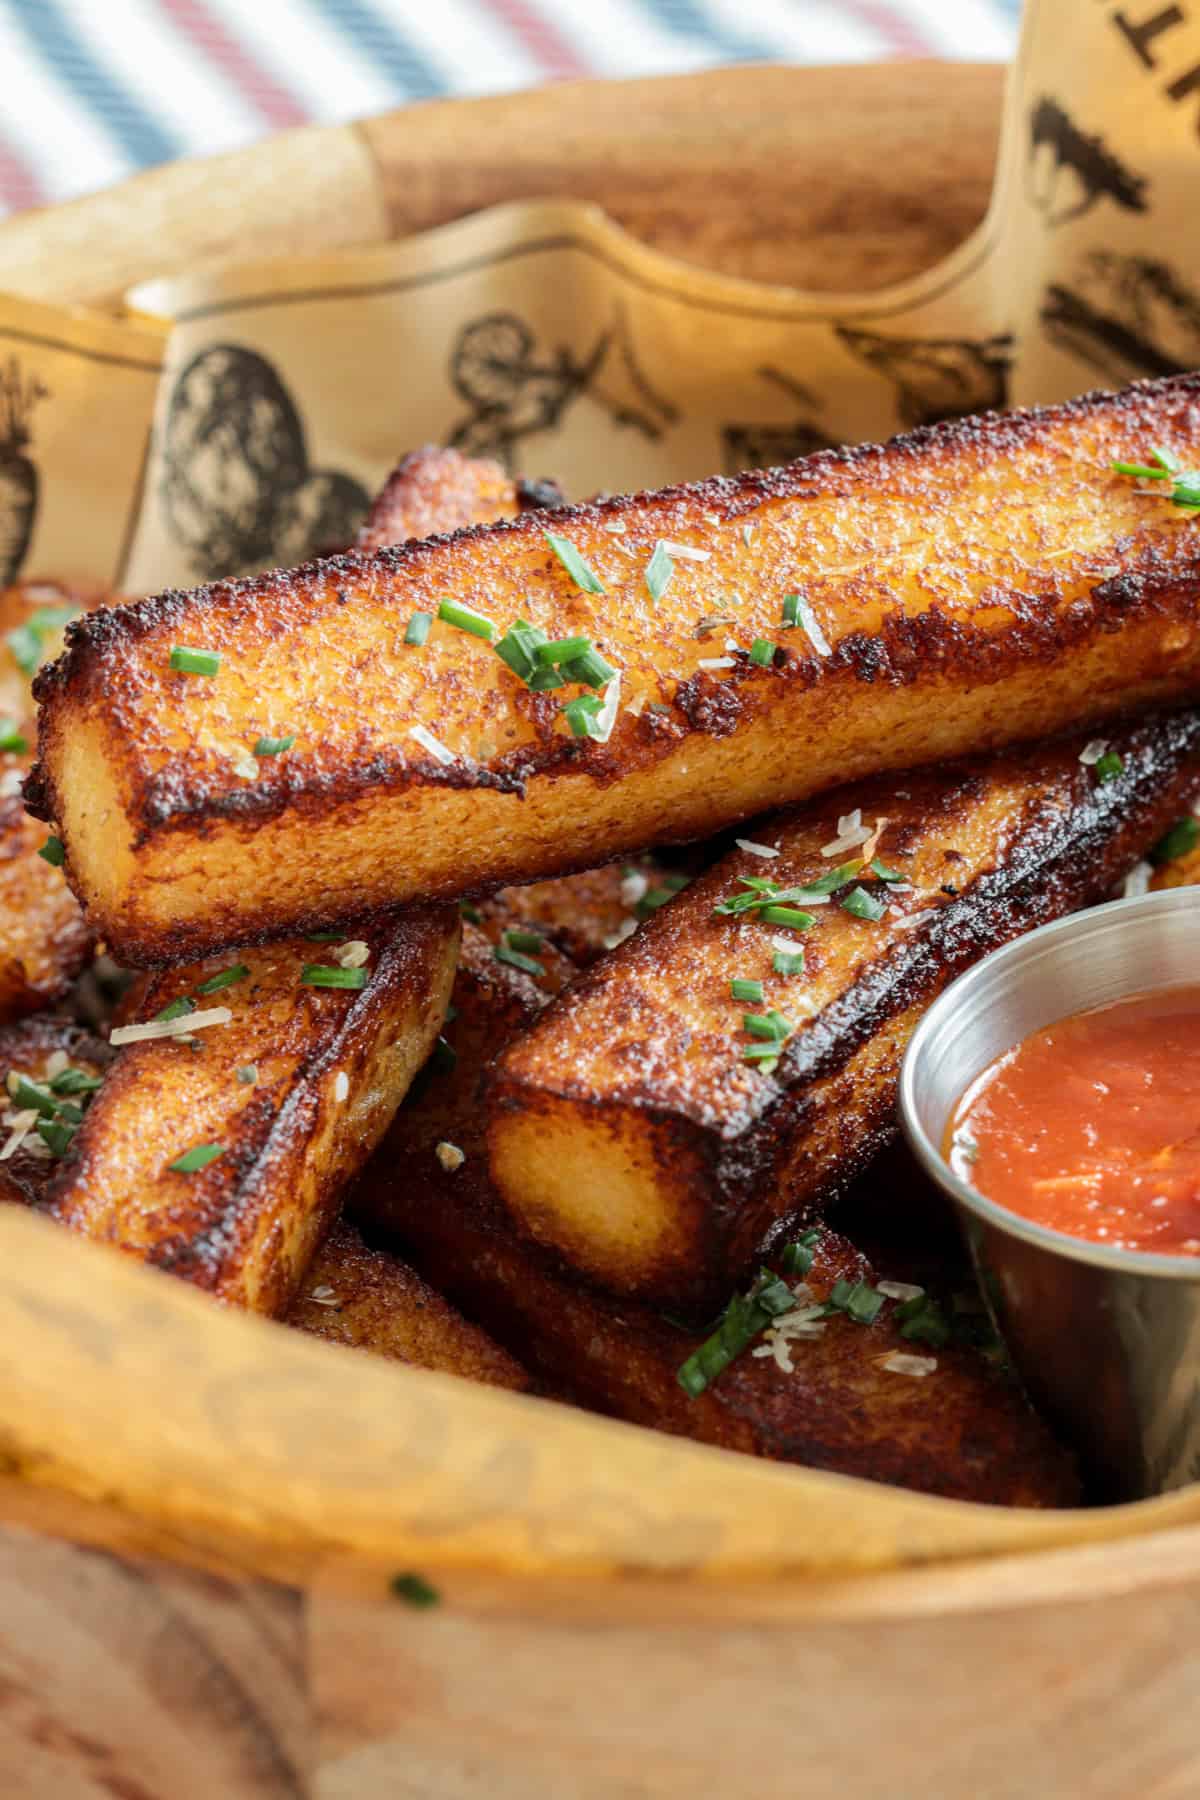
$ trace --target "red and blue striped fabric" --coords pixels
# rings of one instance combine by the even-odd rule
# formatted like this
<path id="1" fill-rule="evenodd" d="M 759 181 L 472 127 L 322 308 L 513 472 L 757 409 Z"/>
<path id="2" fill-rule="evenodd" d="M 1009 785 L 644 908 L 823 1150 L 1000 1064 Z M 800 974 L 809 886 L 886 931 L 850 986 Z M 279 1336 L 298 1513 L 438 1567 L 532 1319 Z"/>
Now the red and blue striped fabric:
<path id="1" fill-rule="evenodd" d="M 1015 44 L 1020 0 L 435 0 L 176 0 L 0 0 L 0 214 L 102 187 L 139 168 L 178 156 L 232 149 L 268 132 L 311 121 L 334 122 L 435 96 L 493 92 L 568 78 L 681 72 L 736 61 L 837 62 L 920 56 L 1004 60 Z"/>

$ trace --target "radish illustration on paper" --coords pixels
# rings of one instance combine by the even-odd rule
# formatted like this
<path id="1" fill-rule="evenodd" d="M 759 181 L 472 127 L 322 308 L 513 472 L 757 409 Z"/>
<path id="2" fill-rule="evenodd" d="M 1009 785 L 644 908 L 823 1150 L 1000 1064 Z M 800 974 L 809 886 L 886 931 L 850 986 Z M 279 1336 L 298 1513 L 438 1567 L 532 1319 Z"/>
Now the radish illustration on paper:
<path id="1" fill-rule="evenodd" d="M 47 397 L 49 391 L 38 378 L 25 376 L 15 355 L 0 367 L 0 586 L 14 581 L 25 559 L 32 536 L 39 496 L 39 479 L 37 467 L 27 454 L 31 439 L 30 418 L 39 401 Z"/>

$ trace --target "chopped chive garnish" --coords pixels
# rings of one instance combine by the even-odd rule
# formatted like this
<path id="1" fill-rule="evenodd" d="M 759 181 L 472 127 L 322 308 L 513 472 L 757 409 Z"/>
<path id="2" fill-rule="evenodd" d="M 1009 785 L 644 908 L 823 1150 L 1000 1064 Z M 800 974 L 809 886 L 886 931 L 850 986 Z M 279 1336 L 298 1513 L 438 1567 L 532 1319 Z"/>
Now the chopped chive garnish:
<path id="1" fill-rule="evenodd" d="M 76 1104 L 64 1099 L 58 1102 L 57 1111 L 59 1118 L 77 1127 L 82 1122 L 84 1115 L 82 1108 Z"/>
<path id="2" fill-rule="evenodd" d="M 503 943 L 512 949 L 522 952 L 535 954 L 543 949 L 545 941 L 541 933 L 526 929 L 508 929 L 503 934 Z"/>
<path id="3" fill-rule="evenodd" d="M 252 754 L 256 757 L 268 757 L 282 754 L 293 747 L 296 741 L 294 734 L 280 737 L 261 736 L 254 745 Z"/>
<path id="4" fill-rule="evenodd" d="M 489 642 L 494 638 L 496 629 L 494 622 L 469 607 L 452 599 L 443 599 L 439 605 L 437 617 L 442 621 Z"/>
<path id="5" fill-rule="evenodd" d="M 419 1573 L 407 1571 L 392 1576 L 390 1583 L 391 1592 L 411 1606 L 418 1609 L 428 1609 L 440 1603 L 440 1593 Z"/>
<path id="6" fill-rule="evenodd" d="M 1103 785 L 1115 779 L 1123 770 L 1123 759 L 1119 753 L 1110 750 L 1101 755 L 1093 766 L 1093 773 L 1098 784 Z"/>
<path id="7" fill-rule="evenodd" d="M 772 1070 L 775 1066 L 782 1047 L 780 1040 L 773 1038 L 769 1041 L 763 1041 L 742 1047 L 740 1053 L 742 1061 L 764 1063 L 769 1061 Z"/>
<path id="8" fill-rule="evenodd" d="M 169 666 L 174 671 L 209 677 L 217 676 L 221 664 L 221 655 L 217 652 L 175 645 L 170 651 Z"/>
<path id="9" fill-rule="evenodd" d="M 42 650 L 41 636 L 27 623 L 10 630 L 6 635 L 6 643 L 15 661 L 24 674 L 31 676 L 36 673 L 40 663 Z"/>
<path id="10" fill-rule="evenodd" d="M 731 997 L 735 1000 L 747 1002 L 761 1003 L 764 998 L 764 990 L 762 981 L 743 978 L 733 978 L 730 983 Z"/>
<path id="11" fill-rule="evenodd" d="M 1141 479 L 1165 480 L 1171 472 L 1165 466 L 1155 467 L 1144 464 L 1117 461 L 1110 465 L 1112 471 L 1132 478 Z"/>
<path id="12" fill-rule="evenodd" d="M 636 903 L 634 909 L 637 917 L 644 919 L 664 905 L 689 885 L 689 877 L 678 874 L 665 875 L 660 884 L 647 890 Z"/>
<path id="13" fill-rule="evenodd" d="M 602 701 L 596 695 L 588 694 L 578 696 L 565 704 L 562 709 L 572 735 L 578 738 L 596 736 L 596 720 L 602 708 Z"/>
<path id="14" fill-rule="evenodd" d="M 903 872 L 893 870 L 884 865 L 879 858 L 874 858 L 869 865 L 870 872 L 886 883 L 900 882 L 904 880 Z"/>
<path id="15" fill-rule="evenodd" d="M 10 752 L 22 755 L 28 748 L 27 738 L 21 733 L 17 720 L 4 716 L 0 721 L 0 752 Z"/>
<path id="16" fill-rule="evenodd" d="M 463 919 L 477 925 L 481 924 L 483 916 L 478 907 L 468 902 L 461 902 L 460 907 L 460 914 Z"/>
<path id="17" fill-rule="evenodd" d="M 785 1275 L 805 1275 L 810 1272 L 814 1259 L 814 1247 L 819 1239 L 820 1233 L 818 1229 L 811 1229 L 786 1246 L 779 1258 L 780 1268 Z"/>
<path id="18" fill-rule="evenodd" d="M 247 965 L 238 963 L 210 977 L 195 989 L 196 994 L 203 996 L 217 992 L 242 980 L 250 973 Z"/>
<path id="19" fill-rule="evenodd" d="M 301 974 L 301 983 L 313 987 L 331 989 L 362 989 L 368 984 L 369 974 L 367 967 L 347 968 L 325 965 L 304 965 Z"/>
<path id="20" fill-rule="evenodd" d="M 859 875 L 863 866 L 861 860 L 850 860 L 835 867 L 824 876 L 806 884 L 804 892 L 815 894 L 832 894 Z"/>
<path id="21" fill-rule="evenodd" d="M 183 1173 L 198 1172 L 211 1164 L 225 1153 L 225 1147 L 218 1143 L 208 1143 L 191 1148 L 168 1165 L 170 1170 Z"/>
<path id="22" fill-rule="evenodd" d="M 908 1340 L 926 1343 L 936 1347 L 944 1346 L 951 1338 L 951 1327 L 938 1303 L 926 1292 L 900 1303 L 892 1316 L 901 1336 Z"/>
<path id="23" fill-rule="evenodd" d="M 496 961 L 513 967 L 535 978 L 545 975 L 545 967 L 540 961 L 502 943 L 493 948 L 493 956 Z"/>
<path id="24" fill-rule="evenodd" d="M 843 1279 L 835 1283 L 830 1293 L 828 1304 L 834 1309 L 842 1311 L 857 1322 L 866 1325 L 875 1321 L 884 1304 L 885 1297 L 867 1282 L 853 1282 Z"/>
<path id="25" fill-rule="evenodd" d="M 597 689 L 603 689 L 618 671 L 591 646 L 583 653 L 573 658 L 561 666 L 561 672 L 567 680 Z"/>
<path id="26" fill-rule="evenodd" d="M 156 1020 L 162 1022 L 169 1022 L 188 1015 L 197 1010 L 197 1002 L 189 996 L 182 996 L 164 1006 L 155 1016 Z"/>
<path id="27" fill-rule="evenodd" d="M 535 652 L 535 659 L 538 666 L 559 666 L 580 656 L 592 648 L 591 639 L 585 636 L 576 636 L 571 638 L 556 640 L 546 640 L 539 644 Z"/>
<path id="28" fill-rule="evenodd" d="M 874 922 L 883 918 L 887 910 L 887 903 L 870 894 L 865 888 L 855 886 L 842 900 L 840 904 L 845 911 L 860 919 Z"/>
<path id="29" fill-rule="evenodd" d="M 61 1123 L 56 1120 L 41 1118 L 36 1123 L 35 1130 L 56 1158 L 63 1156 L 69 1147 L 75 1134 L 77 1127 L 72 1124 Z"/>
<path id="30" fill-rule="evenodd" d="M 773 969 L 775 973 L 786 976 L 800 975 L 805 969 L 805 954 L 802 947 L 793 952 L 776 951 L 773 957 Z"/>
<path id="31" fill-rule="evenodd" d="M 498 655 L 518 678 L 528 683 L 538 667 L 537 651 L 547 640 L 544 632 L 522 620 L 517 620 L 494 646 Z"/>
<path id="32" fill-rule="evenodd" d="M 11 1084 L 9 1091 L 13 1099 L 22 1110 L 33 1110 L 46 1117 L 52 1117 L 58 1109 L 58 1104 L 52 1094 L 19 1074 Z"/>
<path id="33" fill-rule="evenodd" d="M 528 685 L 531 690 L 537 692 L 552 691 L 566 685 L 564 678 L 554 667 L 539 667 L 528 677 Z"/>
<path id="34" fill-rule="evenodd" d="M 800 623 L 800 610 L 803 604 L 803 596 L 798 593 L 790 593 L 784 596 L 782 615 L 782 624 L 786 627 L 794 627 Z"/>
<path id="35" fill-rule="evenodd" d="M 816 922 L 815 914 L 784 904 L 768 904 L 761 909 L 759 916 L 764 923 L 786 926 L 801 930 L 810 929 Z"/>
<path id="36" fill-rule="evenodd" d="M 794 1030 L 794 1024 L 777 1011 L 773 1010 L 766 1015 L 744 1014 L 742 1020 L 743 1027 L 750 1035 L 778 1043 L 784 1041 Z"/>
<path id="37" fill-rule="evenodd" d="M 1150 861 L 1156 865 L 1168 862 L 1188 854 L 1200 839 L 1200 824 L 1194 816 L 1186 815 L 1178 821 L 1154 846 L 1149 853 Z"/>
<path id="38" fill-rule="evenodd" d="M 239 1083 L 245 1085 L 253 1085 L 257 1083 L 258 1077 L 258 1070 L 256 1064 L 242 1065 L 236 1070 L 236 1078 Z"/>
<path id="39" fill-rule="evenodd" d="M 97 1076 L 90 1076 L 83 1070 L 72 1066 L 57 1073 L 49 1082 L 49 1087 L 55 1094 L 67 1094 L 90 1093 L 99 1089 L 103 1080 Z"/>
<path id="40" fill-rule="evenodd" d="M 345 932 L 336 931 L 324 931 L 307 934 L 305 941 L 315 943 L 322 943 L 340 941 L 344 940 Z"/>
<path id="41" fill-rule="evenodd" d="M 544 532 L 544 539 L 578 588 L 585 592 L 596 595 L 604 595 L 606 589 L 587 561 L 571 541 L 551 532 Z"/>
<path id="42" fill-rule="evenodd" d="M 52 834 L 39 849 L 38 855 L 51 866 L 60 867 L 65 863 L 65 848 L 60 838 Z"/>
<path id="43" fill-rule="evenodd" d="M 767 667 L 772 663 L 777 646 L 770 640 L 763 638 L 756 638 L 750 648 L 749 655 L 751 663 L 761 667 Z"/>
<path id="44" fill-rule="evenodd" d="M 1153 464 L 1141 464 L 1126 462 L 1114 462 L 1110 466 L 1114 472 L 1137 479 L 1173 482 L 1167 498 L 1175 505 L 1190 510 L 1200 510 L 1200 471 L 1181 471 L 1178 461 L 1171 452 L 1156 448 L 1151 453 Z"/>
<path id="45" fill-rule="evenodd" d="M 404 641 L 405 645 L 418 646 L 424 645 L 427 641 L 433 620 L 433 615 L 425 611 L 415 611 L 410 618 L 405 632 Z"/>
<path id="46" fill-rule="evenodd" d="M 691 1398 L 701 1395 L 775 1318 L 792 1309 L 796 1300 L 787 1284 L 767 1271 L 763 1271 L 749 1295 L 734 1295 L 726 1307 L 715 1330 L 682 1364 L 677 1373 L 678 1383 Z"/>
<path id="47" fill-rule="evenodd" d="M 660 540 L 656 544 L 644 574 L 645 585 L 652 602 L 657 605 L 668 585 L 674 572 L 674 563 L 664 543 Z"/>

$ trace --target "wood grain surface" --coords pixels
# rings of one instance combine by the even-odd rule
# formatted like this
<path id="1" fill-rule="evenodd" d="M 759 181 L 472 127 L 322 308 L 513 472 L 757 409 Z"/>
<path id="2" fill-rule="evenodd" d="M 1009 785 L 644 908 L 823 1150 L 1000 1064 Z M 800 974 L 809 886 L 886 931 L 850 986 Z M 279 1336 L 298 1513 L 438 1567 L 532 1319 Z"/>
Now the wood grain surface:
<path id="1" fill-rule="evenodd" d="M 0 1227 L 0 1795 L 17 1800 L 257 1799 L 616 1800 L 715 1791 L 860 1800 L 911 1794 L 1185 1796 L 1200 1790 L 1200 1491 L 1109 1511 L 1033 1515 L 967 1506 L 737 1457 L 532 1400 L 384 1364 L 215 1309 L 205 1298 L 9 1209 Z M 824 288 L 869 287 L 913 273 L 959 242 L 986 206 L 1001 90 L 996 70 L 897 65 L 866 70 L 743 70 L 423 107 L 358 127 L 296 133 L 249 153 L 156 171 L 108 195 L 13 221 L 0 232 L 0 286 L 59 301 L 111 299 L 133 280 L 215 259 L 361 243 L 530 193 L 593 199 L 658 248 L 740 275 Z M 439 1607 L 419 1612 L 389 1594 L 390 1575 L 416 1568 L 442 1591 Z"/>

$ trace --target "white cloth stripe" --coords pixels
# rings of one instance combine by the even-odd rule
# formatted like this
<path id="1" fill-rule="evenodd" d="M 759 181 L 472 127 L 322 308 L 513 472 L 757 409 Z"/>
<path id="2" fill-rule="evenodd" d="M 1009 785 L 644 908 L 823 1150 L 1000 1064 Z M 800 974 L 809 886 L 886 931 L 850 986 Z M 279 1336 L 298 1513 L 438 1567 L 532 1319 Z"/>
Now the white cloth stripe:
<path id="1" fill-rule="evenodd" d="M 401 15 L 405 34 L 431 65 L 437 68 L 444 79 L 447 92 L 478 95 L 534 85 L 543 77 L 541 67 L 516 36 L 485 6 L 474 0 L 438 0 L 437 6 L 407 6 Z M 376 0 L 382 12 L 390 10 Z"/>
<path id="2" fill-rule="evenodd" d="M 844 7 L 843 0 L 809 0 L 800 15 L 792 0 L 755 0 L 752 16 L 755 34 L 774 44 L 777 60 L 835 64 L 877 60 L 889 55 L 891 48 L 885 38 Z M 731 30 L 746 26 L 747 10 L 740 0 L 707 0 L 709 12 Z M 890 8 L 901 15 L 911 10 L 907 4 Z"/>
<path id="3" fill-rule="evenodd" d="M 375 70 L 346 37 L 332 28 L 303 0 L 205 0 L 213 13 L 219 15 L 230 35 L 243 41 L 250 55 L 290 89 L 316 122 L 340 122 L 394 106 L 399 99 L 383 74 Z"/>
<path id="4" fill-rule="evenodd" d="M 691 43 L 663 27 L 641 7 L 638 0 L 605 0 L 603 7 L 569 3 L 552 13 L 560 33 L 579 49 L 582 59 L 600 76 L 631 77 L 690 72 L 710 66 L 714 59 L 699 43 Z"/>
<path id="5" fill-rule="evenodd" d="M 106 61 L 114 77 L 179 136 L 187 153 L 219 152 L 251 141 L 263 132 L 263 120 L 220 72 L 199 53 L 186 37 L 172 28 L 153 0 L 120 0 L 121 29 L 113 30 L 110 10 L 97 8 L 92 0 L 59 0 L 70 12 L 77 30 Z"/>
<path id="6" fill-rule="evenodd" d="M 129 162 L 108 134 L 38 56 L 32 52 L 25 37 L 15 29 L 6 9 L 0 4 L 0 67 L 4 72 L 3 122 L 5 135 L 36 170 L 49 197 L 58 198 L 107 185 L 131 171 Z"/>
<path id="7" fill-rule="evenodd" d="M 904 5 L 893 8 L 907 14 L 931 42 L 935 53 L 948 58 L 976 61 L 1005 60 L 1014 53 L 1017 22 L 992 0 L 955 0 L 947 6 L 946 0 L 904 0 Z"/>

